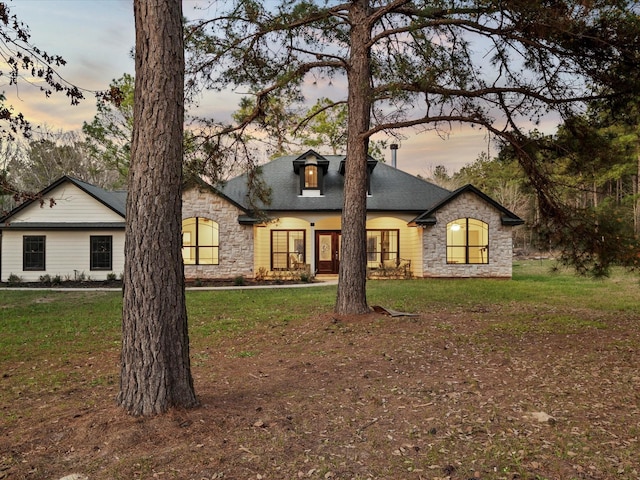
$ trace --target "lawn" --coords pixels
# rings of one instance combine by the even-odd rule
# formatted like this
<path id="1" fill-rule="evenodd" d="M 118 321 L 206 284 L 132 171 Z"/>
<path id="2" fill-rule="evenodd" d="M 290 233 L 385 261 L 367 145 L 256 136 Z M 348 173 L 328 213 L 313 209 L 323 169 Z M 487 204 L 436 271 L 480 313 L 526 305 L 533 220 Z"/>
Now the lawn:
<path id="1" fill-rule="evenodd" d="M 368 303 L 415 314 L 397 319 L 378 314 L 347 318 L 331 314 L 337 287 L 325 286 L 297 289 L 210 291 L 188 292 L 192 369 L 201 407 L 146 419 L 128 417 L 113 404 L 118 389 L 121 295 L 117 292 L 0 291 L 0 478 L 56 479 L 77 472 L 93 479 L 175 478 L 182 479 L 526 479 L 640 479 L 640 374 L 637 369 L 640 350 L 640 284 L 637 275 L 619 271 L 603 281 L 574 276 L 570 271 L 552 271 L 550 262 L 525 261 L 514 264 L 514 280 L 421 280 L 369 281 Z"/>

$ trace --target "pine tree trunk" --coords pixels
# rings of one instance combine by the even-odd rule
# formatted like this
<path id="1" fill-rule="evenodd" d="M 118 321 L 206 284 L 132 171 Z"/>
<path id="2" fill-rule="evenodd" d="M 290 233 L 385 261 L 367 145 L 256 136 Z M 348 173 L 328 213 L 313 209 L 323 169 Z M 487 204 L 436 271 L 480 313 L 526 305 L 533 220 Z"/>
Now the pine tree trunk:
<path id="1" fill-rule="evenodd" d="M 371 38 L 371 28 L 368 21 L 369 7 L 369 0 L 355 0 L 350 15 L 351 30 L 350 34 L 351 46 L 348 74 L 348 134 L 344 189 L 344 200 L 342 216 L 342 249 L 339 273 L 339 281 L 335 311 L 339 314 L 361 314 L 369 311 L 366 298 L 366 210 L 367 188 L 367 161 L 368 139 L 365 135 L 370 126 L 371 96 L 371 84 L 370 57 L 368 43 Z"/>
<path id="2" fill-rule="evenodd" d="M 150 415 L 162 413 L 174 406 L 191 408 L 197 404 L 190 368 L 184 277 L 181 256 L 181 199 L 184 104 L 184 63 L 181 0 L 134 0 L 136 31 L 136 69 L 133 137 L 127 202 L 121 369 L 121 381 L 118 402 L 129 413 L 135 415 Z"/>
<path id="3" fill-rule="evenodd" d="M 634 194 L 636 195 L 636 199 L 634 207 L 634 231 L 636 235 L 640 235 L 640 145 L 638 145 L 637 150 L 637 169 L 636 182 L 634 190 Z"/>

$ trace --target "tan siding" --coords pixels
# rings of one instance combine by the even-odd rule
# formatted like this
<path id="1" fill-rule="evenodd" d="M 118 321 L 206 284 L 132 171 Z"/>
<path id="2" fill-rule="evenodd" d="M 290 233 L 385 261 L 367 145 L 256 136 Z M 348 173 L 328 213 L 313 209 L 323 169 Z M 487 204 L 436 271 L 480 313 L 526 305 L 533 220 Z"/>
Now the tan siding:
<path id="1" fill-rule="evenodd" d="M 322 230 L 340 230 L 340 224 L 341 220 L 339 214 L 322 212 L 280 212 L 278 218 L 264 226 L 256 227 L 255 247 L 256 257 L 256 271 L 261 268 L 271 274 L 271 234 L 270 232 L 275 229 L 301 229 L 305 230 L 306 240 L 306 262 L 312 270 L 315 270 L 315 231 Z"/>
<path id="2" fill-rule="evenodd" d="M 401 260 L 409 260 L 411 263 L 411 268 L 415 275 L 415 266 L 421 264 L 421 253 L 416 251 L 415 247 L 416 237 L 416 228 L 407 226 L 409 218 L 396 218 L 389 216 L 369 216 L 366 226 L 367 229 L 397 229 L 399 232 L 399 252 Z"/>
<path id="3" fill-rule="evenodd" d="M 341 216 L 332 215 L 331 216 L 319 217 L 317 221 L 315 221 L 315 230 L 341 230 Z"/>
<path id="4" fill-rule="evenodd" d="M 423 277 L 423 266 L 422 243 L 423 228 L 412 227 L 408 228 L 406 244 L 407 244 L 408 258 L 411 258 L 411 265 L 412 275 L 418 277 Z"/>
<path id="5" fill-rule="evenodd" d="M 276 230 L 305 230 L 306 263 L 311 266 L 312 262 L 311 256 L 312 254 L 311 238 L 312 236 L 310 222 L 304 219 L 284 216 L 268 223 L 265 227 L 259 227 L 258 230 L 260 234 L 259 238 L 256 237 L 256 251 L 260 251 L 260 255 L 256 257 L 256 271 L 262 269 L 271 272 L 271 231 Z"/>
<path id="6" fill-rule="evenodd" d="M 255 273 L 263 271 L 268 272 L 270 269 L 270 255 L 269 251 L 270 247 L 270 229 L 263 227 L 257 227 L 255 231 Z"/>
<path id="7" fill-rule="evenodd" d="M 303 229 L 306 233 L 306 262 L 311 266 L 315 267 L 314 251 L 315 231 L 330 230 L 341 230 L 341 217 L 335 213 L 295 212 L 281 212 L 279 218 L 266 225 L 255 228 L 255 265 L 256 273 L 260 269 L 270 272 L 271 262 L 270 253 L 271 231 L 282 229 Z M 421 253 L 421 238 L 422 232 L 418 229 L 406 225 L 414 217 L 406 216 L 393 217 L 394 214 L 384 214 L 370 215 L 367 224 L 367 229 L 398 229 L 400 236 L 400 253 L 402 258 L 411 260 L 413 274 L 421 275 L 422 258 Z"/>

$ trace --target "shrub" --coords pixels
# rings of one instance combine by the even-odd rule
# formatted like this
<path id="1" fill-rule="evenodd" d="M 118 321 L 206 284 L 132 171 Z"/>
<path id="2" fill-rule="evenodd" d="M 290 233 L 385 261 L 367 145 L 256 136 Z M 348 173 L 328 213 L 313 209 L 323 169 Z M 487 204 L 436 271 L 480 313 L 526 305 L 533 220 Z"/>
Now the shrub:
<path id="1" fill-rule="evenodd" d="M 237 286 L 241 286 L 245 285 L 245 280 L 244 276 L 240 275 L 234 278 L 234 285 Z"/>
<path id="2" fill-rule="evenodd" d="M 268 276 L 268 270 L 264 267 L 260 267 L 257 272 L 255 276 L 255 279 L 258 281 L 264 281 Z"/>
<path id="3" fill-rule="evenodd" d="M 305 283 L 309 283 L 312 281 L 313 277 L 310 272 L 305 271 L 301 273 L 300 274 L 300 281 Z"/>
<path id="4" fill-rule="evenodd" d="M 107 278 L 106 276 L 107 281 L 113 281 L 117 280 L 117 276 L 114 272 L 107 274 Z"/>
<path id="5" fill-rule="evenodd" d="M 15 274 L 11 273 L 7 279 L 7 283 L 11 286 L 11 285 L 15 285 L 20 283 L 23 281 L 22 277 L 19 276 Z"/>

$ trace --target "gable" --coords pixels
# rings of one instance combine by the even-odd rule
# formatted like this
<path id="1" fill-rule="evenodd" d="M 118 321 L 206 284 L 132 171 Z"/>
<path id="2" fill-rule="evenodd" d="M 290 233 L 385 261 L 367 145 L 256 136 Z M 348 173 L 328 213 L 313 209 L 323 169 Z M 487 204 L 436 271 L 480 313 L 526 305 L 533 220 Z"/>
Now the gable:
<path id="1" fill-rule="evenodd" d="M 11 226 L 24 223 L 45 225 L 69 224 L 124 223 L 124 215 L 117 211 L 120 203 L 124 203 L 124 193 L 109 192 L 90 186 L 96 190 L 94 195 L 83 189 L 77 183 L 67 179 L 59 182 L 53 188 L 42 191 L 43 204 L 38 200 L 31 201 L 15 209 L 3 220 Z M 119 204 L 105 204 L 109 199 Z M 98 194 L 103 194 L 111 198 L 99 198 Z"/>
<path id="2" fill-rule="evenodd" d="M 476 201 L 482 202 L 487 206 L 495 211 L 500 217 L 502 225 L 507 226 L 514 226 L 521 225 L 525 222 L 519 217 L 472 185 L 468 184 L 456 190 L 416 218 L 411 223 L 415 225 L 426 226 L 435 225 L 437 221 L 436 214 L 457 200 L 464 197 L 474 197 Z M 465 217 L 470 216 L 468 211 L 460 211 L 460 216 Z"/>

